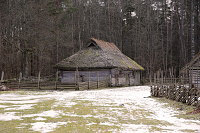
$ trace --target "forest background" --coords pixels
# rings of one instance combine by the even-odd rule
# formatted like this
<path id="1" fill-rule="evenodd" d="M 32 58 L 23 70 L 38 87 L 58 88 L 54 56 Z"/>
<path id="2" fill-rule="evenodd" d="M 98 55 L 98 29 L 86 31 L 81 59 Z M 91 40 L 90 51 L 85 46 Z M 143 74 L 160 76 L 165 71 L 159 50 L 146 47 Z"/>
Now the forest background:
<path id="1" fill-rule="evenodd" d="M 56 63 L 82 49 L 91 37 L 115 43 L 123 53 L 133 59 L 144 67 L 143 77 L 148 78 L 153 77 L 153 73 L 160 69 L 166 71 L 172 68 L 178 73 L 180 69 L 194 57 L 200 50 L 200 0 L 0 0 L 0 70 L 5 72 L 5 78 L 17 77 L 21 71 L 24 77 L 32 76 L 36 76 L 40 70 L 43 76 L 54 74 L 56 70 L 52 68 Z"/>

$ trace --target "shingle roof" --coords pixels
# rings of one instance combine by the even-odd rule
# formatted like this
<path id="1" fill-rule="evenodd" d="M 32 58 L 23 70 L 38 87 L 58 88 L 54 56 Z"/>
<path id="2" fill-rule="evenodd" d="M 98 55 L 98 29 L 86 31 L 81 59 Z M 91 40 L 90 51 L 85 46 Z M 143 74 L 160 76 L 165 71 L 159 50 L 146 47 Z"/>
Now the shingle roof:
<path id="1" fill-rule="evenodd" d="M 92 38 L 91 37 L 90 41 L 89 45 L 84 49 L 79 51 L 73 55 L 63 60 L 56 65 L 56 68 L 63 70 L 75 70 L 76 68 L 83 69 L 94 69 L 98 68 L 102 69 L 109 68 L 119 68 L 129 70 L 144 70 L 144 68 L 128 57 L 121 52 L 114 43 L 104 42 L 106 41 L 99 40 Z M 92 43 L 96 46 L 91 46 L 90 44 Z"/>

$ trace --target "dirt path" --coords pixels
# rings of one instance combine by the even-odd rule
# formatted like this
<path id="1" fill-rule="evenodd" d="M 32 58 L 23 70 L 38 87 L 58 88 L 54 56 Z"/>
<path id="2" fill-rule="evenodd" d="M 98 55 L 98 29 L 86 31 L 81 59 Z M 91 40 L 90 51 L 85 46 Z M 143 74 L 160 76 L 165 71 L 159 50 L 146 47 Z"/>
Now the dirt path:
<path id="1" fill-rule="evenodd" d="M 41 133 L 52 132 L 63 133 L 67 131 L 70 132 L 137 132 L 141 133 L 156 132 L 165 132 L 169 133 L 180 132 L 200 132 L 200 121 L 181 119 L 174 116 L 181 112 L 179 112 L 169 107 L 166 107 L 164 103 L 161 103 L 154 99 L 148 98 L 150 94 L 150 88 L 145 86 L 139 87 L 131 87 L 111 89 L 102 90 L 80 91 L 70 91 L 36 92 L 31 91 L 21 92 L 0 92 L 0 132 L 43 132 Z"/>

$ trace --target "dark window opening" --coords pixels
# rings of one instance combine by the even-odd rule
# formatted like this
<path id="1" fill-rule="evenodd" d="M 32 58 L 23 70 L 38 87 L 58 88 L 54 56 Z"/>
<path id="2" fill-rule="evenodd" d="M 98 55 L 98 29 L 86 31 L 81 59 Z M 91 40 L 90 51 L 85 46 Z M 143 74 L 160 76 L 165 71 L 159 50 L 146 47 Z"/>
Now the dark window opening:
<path id="1" fill-rule="evenodd" d="M 90 47 L 95 47 L 97 46 L 93 43 L 91 43 L 87 46 Z"/>

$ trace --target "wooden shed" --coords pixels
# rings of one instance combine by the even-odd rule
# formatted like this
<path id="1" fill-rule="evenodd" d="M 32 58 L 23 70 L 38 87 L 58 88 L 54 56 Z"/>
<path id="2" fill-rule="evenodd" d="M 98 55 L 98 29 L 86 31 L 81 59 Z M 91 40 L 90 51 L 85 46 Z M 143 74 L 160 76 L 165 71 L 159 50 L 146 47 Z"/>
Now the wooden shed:
<path id="1" fill-rule="evenodd" d="M 185 65 L 185 67 L 181 69 L 180 74 L 182 78 L 188 78 L 189 80 L 189 82 L 190 86 L 194 86 L 195 87 L 200 88 L 200 51 L 189 63 Z"/>
<path id="2" fill-rule="evenodd" d="M 100 40 L 94 39 L 96 38 L 91 38 L 88 43 L 84 48 L 73 55 L 63 60 L 56 65 L 56 67 L 60 72 L 60 78 L 62 83 L 66 83 L 73 84 L 84 82 L 99 82 L 104 81 L 108 82 L 108 85 L 113 86 L 122 86 L 139 85 L 141 76 L 140 75 L 141 71 L 145 69 L 144 68 L 128 57 L 121 52 L 114 43 L 111 43 Z"/>

